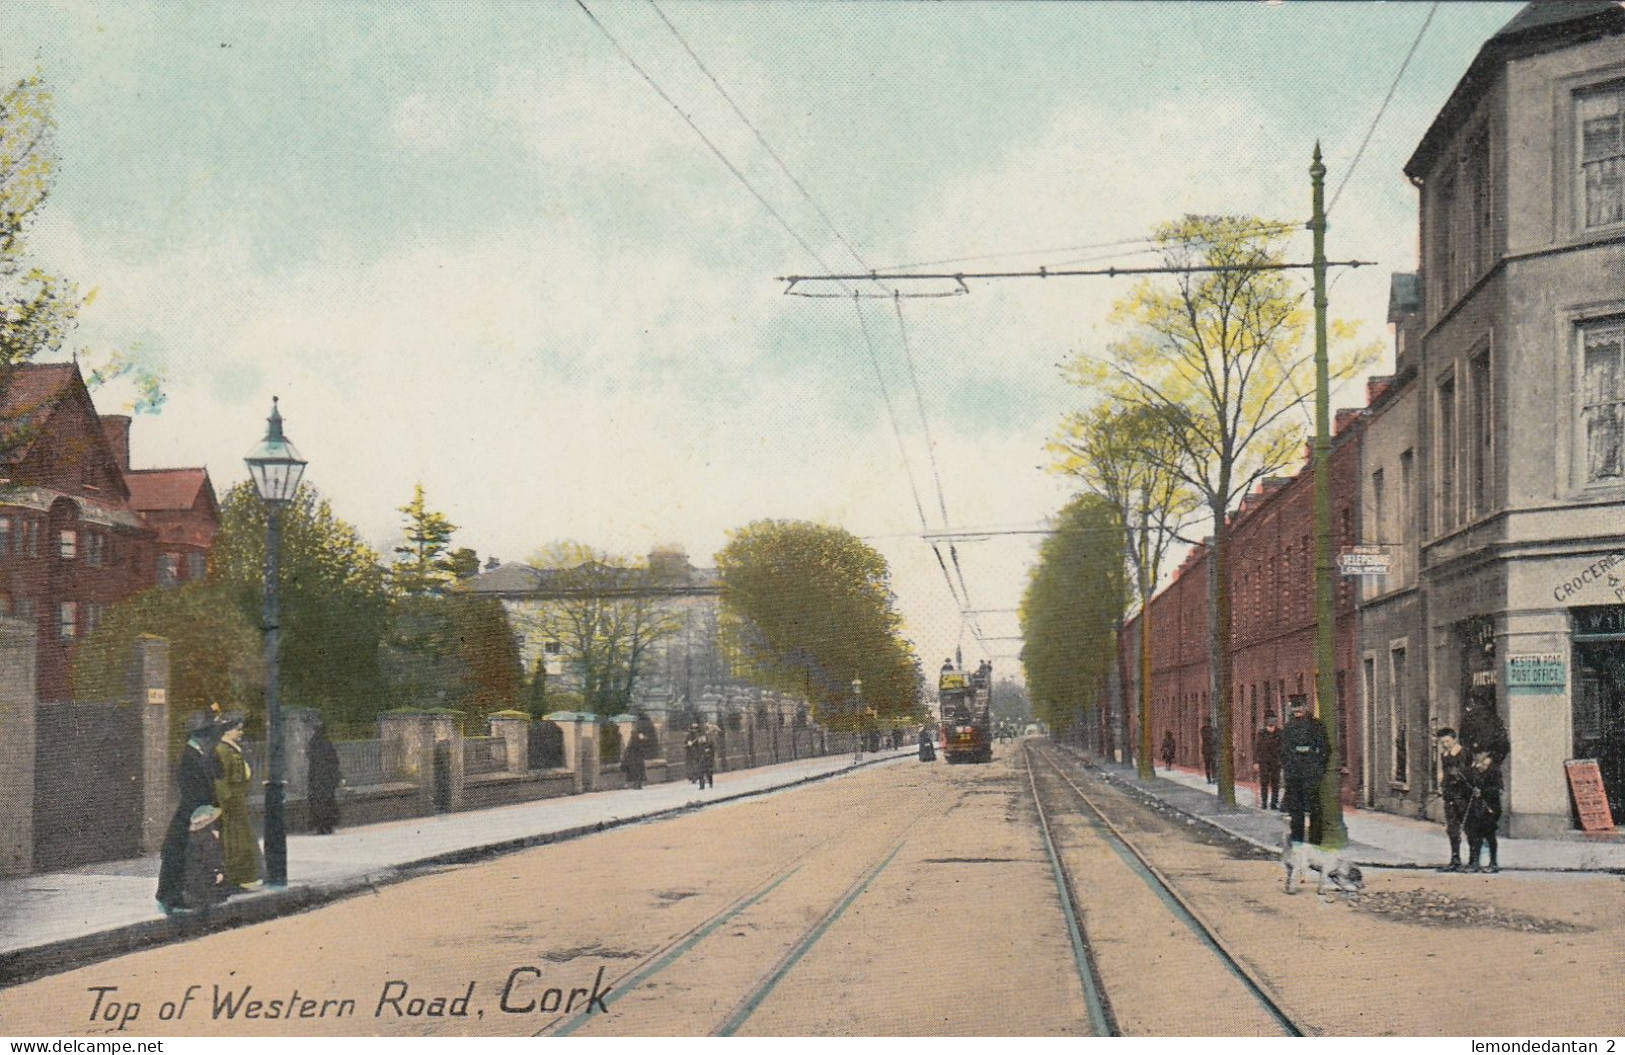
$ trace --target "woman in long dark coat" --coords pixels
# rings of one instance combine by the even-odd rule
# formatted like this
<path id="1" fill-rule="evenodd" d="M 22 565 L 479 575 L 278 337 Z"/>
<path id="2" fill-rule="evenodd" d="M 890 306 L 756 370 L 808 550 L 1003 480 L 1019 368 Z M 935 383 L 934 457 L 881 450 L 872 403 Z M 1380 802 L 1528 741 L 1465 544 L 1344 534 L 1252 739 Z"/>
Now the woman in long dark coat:
<path id="1" fill-rule="evenodd" d="M 317 724 L 309 744 L 307 798 L 311 827 L 316 834 L 331 834 L 340 820 L 337 793 L 342 781 L 339 758 L 335 747 L 327 737 L 323 725 Z"/>
<path id="2" fill-rule="evenodd" d="M 209 725 L 193 731 L 183 749 L 177 770 L 178 802 L 161 849 L 161 864 L 156 897 L 160 907 L 166 914 L 190 910 L 185 894 L 189 835 L 192 816 L 199 807 L 216 805 L 214 788 L 215 768 L 213 753 L 218 727 Z"/>

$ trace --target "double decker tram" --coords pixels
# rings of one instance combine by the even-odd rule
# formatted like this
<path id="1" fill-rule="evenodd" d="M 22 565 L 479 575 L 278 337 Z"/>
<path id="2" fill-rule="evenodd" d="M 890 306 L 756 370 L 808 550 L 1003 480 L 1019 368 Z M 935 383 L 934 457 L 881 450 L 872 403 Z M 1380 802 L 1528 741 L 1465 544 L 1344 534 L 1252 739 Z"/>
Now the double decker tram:
<path id="1" fill-rule="evenodd" d="M 942 750 L 948 762 L 988 763 L 992 758 L 992 734 L 990 708 L 992 673 L 992 664 L 986 660 L 972 673 L 957 668 L 950 662 L 945 663 L 939 675 L 940 734 Z"/>

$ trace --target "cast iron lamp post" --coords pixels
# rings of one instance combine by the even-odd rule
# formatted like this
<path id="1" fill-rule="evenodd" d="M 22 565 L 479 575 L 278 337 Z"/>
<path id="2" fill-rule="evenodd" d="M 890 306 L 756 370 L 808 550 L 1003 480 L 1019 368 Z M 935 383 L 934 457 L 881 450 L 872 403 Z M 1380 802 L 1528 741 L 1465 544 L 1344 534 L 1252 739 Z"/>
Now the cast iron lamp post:
<path id="1" fill-rule="evenodd" d="M 862 742 L 860 725 L 863 712 L 862 697 L 862 683 L 861 678 L 855 677 L 851 683 L 854 699 L 854 715 L 853 726 L 854 748 L 853 762 L 857 765 L 861 760 Z"/>
<path id="2" fill-rule="evenodd" d="M 281 513 L 293 498 L 307 463 L 285 437 L 275 396 L 265 439 L 244 457 L 266 512 L 266 542 L 263 567 L 264 591 L 262 614 L 266 658 L 265 688 L 268 752 L 264 802 L 265 836 L 264 843 L 267 884 L 276 888 L 287 885 L 284 760 L 284 726 L 277 690 L 279 630 L 279 558 Z"/>

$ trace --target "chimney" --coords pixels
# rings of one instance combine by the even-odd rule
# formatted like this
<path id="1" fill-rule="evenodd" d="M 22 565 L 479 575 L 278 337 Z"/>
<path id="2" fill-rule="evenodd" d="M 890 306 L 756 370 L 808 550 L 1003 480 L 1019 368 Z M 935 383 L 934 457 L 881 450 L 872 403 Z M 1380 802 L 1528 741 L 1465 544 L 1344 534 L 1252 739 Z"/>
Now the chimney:
<path id="1" fill-rule="evenodd" d="M 1347 426 L 1362 416 L 1363 410 L 1355 408 L 1341 408 L 1336 410 L 1335 414 L 1333 434 L 1341 434 Z"/>
<path id="2" fill-rule="evenodd" d="M 132 418 L 126 415 L 100 415 L 99 419 L 102 430 L 121 471 L 128 472 L 130 468 L 130 456 L 129 437 Z"/>

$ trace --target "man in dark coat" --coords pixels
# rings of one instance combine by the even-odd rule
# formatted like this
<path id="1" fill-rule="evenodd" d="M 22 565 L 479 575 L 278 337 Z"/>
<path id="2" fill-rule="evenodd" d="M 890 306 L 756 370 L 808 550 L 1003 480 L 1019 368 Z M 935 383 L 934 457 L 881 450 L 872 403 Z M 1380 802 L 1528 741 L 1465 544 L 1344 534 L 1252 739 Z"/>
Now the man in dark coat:
<path id="1" fill-rule="evenodd" d="M 1471 758 L 1481 752 L 1490 754 L 1492 765 L 1499 769 L 1511 749 L 1508 734 L 1497 712 L 1493 689 L 1477 688 L 1471 691 L 1462 716 L 1460 739 L 1461 746 Z"/>
<path id="2" fill-rule="evenodd" d="M 1450 860 L 1442 871 L 1459 871 L 1462 866 L 1460 854 L 1461 839 L 1466 812 L 1472 793 L 1469 771 L 1472 756 L 1457 739 L 1456 729 L 1444 727 L 1436 731 L 1435 736 L 1439 745 L 1441 770 L 1440 793 L 1443 804 L 1447 836 L 1450 846 Z"/>
<path id="3" fill-rule="evenodd" d="M 1166 770 L 1171 771 L 1176 757 L 1177 749 L 1174 735 L 1172 730 L 1166 730 L 1161 747 L 1161 756 Z"/>
<path id="4" fill-rule="evenodd" d="M 1310 715 L 1306 696 L 1296 695 L 1291 698 L 1292 718 L 1282 731 L 1283 771 L 1286 808 L 1290 818 L 1291 842 L 1303 842 L 1305 837 L 1305 816 L 1309 817 L 1309 840 L 1318 844 L 1323 836 L 1319 791 L 1329 753 L 1329 743 L 1324 725 L 1316 718 Z"/>
<path id="5" fill-rule="evenodd" d="M 201 806 L 217 806 L 214 787 L 216 771 L 212 753 L 221 727 L 211 723 L 192 731 L 182 752 L 177 771 L 178 799 L 176 808 L 161 848 L 161 864 L 156 898 L 165 914 L 191 910 L 186 898 L 188 845 L 193 815 Z"/>
<path id="6" fill-rule="evenodd" d="M 335 747 L 327 737 L 324 725 L 318 724 L 313 733 L 309 746 L 307 795 L 312 829 L 317 834 L 332 834 L 339 820 L 337 794 L 342 781 L 339 757 Z"/>
<path id="7" fill-rule="evenodd" d="M 1253 754 L 1254 760 L 1253 768 L 1258 780 L 1258 805 L 1260 809 L 1277 810 L 1280 805 L 1280 788 L 1282 761 L 1282 730 L 1277 726 L 1275 712 L 1267 711 L 1264 717 L 1265 724 L 1255 735 Z"/>
<path id="8" fill-rule="evenodd" d="M 1217 782 L 1217 738 L 1216 731 L 1212 725 L 1204 723 L 1200 730 L 1200 746 L 1207 783 L 1212 784 Z"/>

